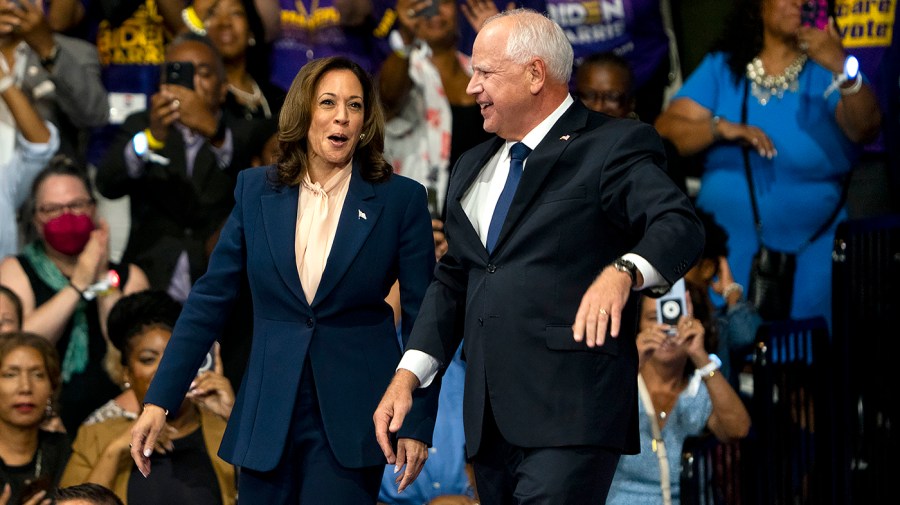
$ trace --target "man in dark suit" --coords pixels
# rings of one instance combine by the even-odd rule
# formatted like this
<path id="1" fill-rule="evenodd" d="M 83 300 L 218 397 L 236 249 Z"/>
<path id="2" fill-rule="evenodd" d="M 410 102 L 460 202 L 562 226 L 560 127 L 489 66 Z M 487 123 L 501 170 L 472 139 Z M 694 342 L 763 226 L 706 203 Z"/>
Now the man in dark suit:
<path id="1" fill-rule="evenodd" d="M 464 409 L 467 451 L 474 464 L 478 493 L 483 503 L 604 503 L 620 454 L 638 452 L 637 355 L 634 340 L 636 290 L 664 291 L 690 268 L 702 250 L 703 232 L 688 200 L 665 175 L 662 143 L 649 125 L 591 112 L 567 94 L 573 51 L 559 25 L 532 11 L 519 9 L 487 20 L 475 41 L 472 62 L 474 73 L 467 91 L 481 104 L 485 129 L 499 136 L 465 153 L 456 164 L 448 190 L 446 228 L 450 246 L 425 297 L 406 352 L 374 416 L 377 436 L 390 463 L 405 465 L 404 454 L 393 454 L 388 435 L 401 427 L 415 389 L 429 385 L 465 335 L 464 351 L 467 362 Z M 416 476 L 406 472 L 400 484 L 404 486 Z"/>
<path id="2" fill-rule="evenodd" d="M 149 110 L 131 115 L 123 124 L 118 138 L 99 167 L 96 181 L 99 191 L 107 198 L 131 197 L 131 229 L 123 260 L 138 264 L 146 273 L 153 288 L 165 290 L 178 301 L 184 302 L 193 282 L 206 271 L 209 255 L 218 232 L 234 203 L 232 194 L 237 170 L 249 166 L 248 152 L 234 133 L 221 107 L 227 91 L 224 66 L 216 49 L 205 37 L 188 34 L 177 37 L 167 49 L 166 62 L 194 67 L 192 73 L 182 71 L 189 79 L 176 83 L 164 82 L 159 92 L 151 97 Z"/>

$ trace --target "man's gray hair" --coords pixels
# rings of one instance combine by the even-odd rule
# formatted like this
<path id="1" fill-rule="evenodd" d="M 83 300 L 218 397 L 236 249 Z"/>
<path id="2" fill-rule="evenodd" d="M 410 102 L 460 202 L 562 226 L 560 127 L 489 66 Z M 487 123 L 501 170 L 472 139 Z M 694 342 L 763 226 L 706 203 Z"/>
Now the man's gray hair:
<path id="1" fill-rule="evenodd" d="M 482 28 L 497 19 L 504 17 L 510 17 L 514 19 L 515 27 L 508 36 L 506 51 L 507 56 L 513 61 L 520 64 L 527 64 L 532 57 L 537 57 L 544 61 L 549 75 L 555 80 L 562 83 L 568 83 L 571 76 L 574 56 L 572 46 L 561 27 L 549 18 L 531 9 L 519 8 L 502 12 L 490 17 L 483 23 Z"/>

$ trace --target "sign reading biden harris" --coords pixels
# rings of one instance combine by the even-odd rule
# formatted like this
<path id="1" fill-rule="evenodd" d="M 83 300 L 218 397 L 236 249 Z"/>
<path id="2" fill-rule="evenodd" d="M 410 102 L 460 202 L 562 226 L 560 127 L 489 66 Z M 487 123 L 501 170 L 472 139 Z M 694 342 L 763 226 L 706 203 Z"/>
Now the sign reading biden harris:
<path id="1" fill-rule="evenodd" d="M 635 83 L 638 87 L 648 80 L 660 63 L 668 57 L 668 39 L 665 32 L 661 12 L 660 0 L 546 0 L 546 10 L 550 18 L 561 26 L 573 47 L 576 64 L 582 59 L 594 53 L 612 51 L 626 59 L 631 65 L 635 75 Z M 532 6 L 532 2 L 525 0 L 524 5 Z"/>

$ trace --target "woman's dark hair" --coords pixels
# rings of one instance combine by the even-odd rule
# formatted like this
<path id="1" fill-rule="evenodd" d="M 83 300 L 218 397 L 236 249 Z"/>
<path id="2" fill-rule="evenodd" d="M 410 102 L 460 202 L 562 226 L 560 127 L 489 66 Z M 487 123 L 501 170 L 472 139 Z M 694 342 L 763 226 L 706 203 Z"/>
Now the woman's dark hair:
<path id="1" fill-rule="evenodd" d="M 699 209 L 694 210 L 701 223 L 705 231 L 705 240 L 704 247 L 701 258 L 708 259 L 718 262 L 718 258 L 723 257 L 727 257 L 729 253 L 728 245 L 728 233 L 715 219 L 712 214 Z"/>
<path id="2" fill-rule="evenodd" d="M 6 286 L 0 285 L 0 296 L 5 296 L 12 303 L 14 310 L 16 314 L 19 325 L 19 329 L 21 328 L 23 320 L 23 310 L 21 300 L 18 295 Z"/>
<path id="3" fill-rule="evenodd" d="M 92 483 L 86 483 L 59 489 L 56 492 L 56 503 L 63 503 L 69 500 L 81 500 L 86 501 L 94 505 L 123 505 L 123 502 L 110 490 L 98 484 Z"/>
<path id="4" fill-rule="evenodd" d="M 54 398 L 58 391 L 61 383 L 61 368 L 59 356 L 54 345 L 47 339 L 33 333 L 18 331 L 0 334 L 0 363 L 14 350 L 21 347 L 27 347 L 37 350 L 42 356 L 51 386 Z"/>
<path id="5" fill-rule="evenodd" d="M 138 292 L 121 298 L 112 308 L 108 317 L 107 328 L 109 339 L 114 346 L 121 354 L 121 362 L 123 366 L 127 364 L 127 360 L 131 351 L 134 337 L 153 327 L 159 327 L 172 331 L 181 312 L 182 306 L 164 291 L 151 290 Z"/>
<path id="6" fill-rule="evenodd" d="M 612 52 L 598 52 L 590 55 L 583 60 L 576 71 L 576 76 L 584 72 L 589 70 L 591 66 L 596 66 L 600 67 L 607 66 L 621 70 L 626 79 L 629 96 L 633 93 L 633 72 L 628 62 L 620 56 Z"/>
<path id="7" fill-rule="evenodd" d="M 363 88 L 365 117 L 361 133 L 365 136 L 357 144 L 354 159 L 361 158 L 361 176 L 369 182 L 384 182 L 391 176 L 392 168 L 384 158 L 384 118 L 378 95 L 369 76 L 360 65 L 344 57 L 330 57 L 311 61 L 303 66 L 295 78 L 287 94 L 279 119 L 279 131 L 278 136 L 280 152 L 277 168 L 277 182 L 287 186 L 298 185 L 308 168 L 309 156 L 307 137 L 312 119 L 316 87 L 326 73 L 333 70 L 348 70 L 356 76 Z"/>
<path id="8" fill-rule="evenodd" d="M 74 177 L 81 181 L 90 196 L 92 201 L 95 200 L 93 188 L 89 178 L 85 167 L 81 165 L 71 158 L 62 154 L 58 154 L 52 158 L 45 168 L 37 175 L 32 183 L 29 214 L 32 215 L 36 212 L 36 198 L 38 191 L 43 183 L 51 176 L 69 176 Z"/>
<path id="9" fill-rule="evenodd" d="M 255 43 L 246 47 L 245 58 L 246 71 L 258 82 L 268 82 L 270 73 L 269 61 L 270 45 L 266 41 L 265 31 L 263 23 L 260 17 L 253 0 L 238 0 L 244 9 L 249 32 Z M 210 6 L 207 17 L 216 9 L 221 0 L 217 0 Z"/>
<path id="10" fill-rule="evenodd" d="M 763 30 L 762 5 L 765 0 L 737 0 L 727 18 L 721 35 L 713 47 L 714 51 L 725 53 L 728 65 L 735 83 L 739 83 L 746 73 L 746 65 L 759 54 L 763 46 Z"/>
<path id="11" fill-rule="evenodd" d="M 705 332 L 704 339 L 704 349 L 709 353 L 713 353 L 717 350 L 719 340 L 717 319 L 713 305 L 708 293 L 706 286 L 697 285 L 686 280 L 685 285 L 686 291 L 689 295 L 691 299 L 693 311 L 693 317 L 702 323 Z M 689 377 L 695 371 L 695 366 L 691 360 L 687 360 L 685 368 L 685 377 Z"/>

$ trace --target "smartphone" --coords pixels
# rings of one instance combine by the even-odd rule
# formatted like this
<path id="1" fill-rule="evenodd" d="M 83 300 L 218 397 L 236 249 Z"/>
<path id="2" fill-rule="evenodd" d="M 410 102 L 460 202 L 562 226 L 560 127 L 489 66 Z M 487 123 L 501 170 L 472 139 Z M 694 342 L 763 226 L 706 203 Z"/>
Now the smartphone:
<path id="1" fill-rule="evenodd" d="M 179 85 L 189 89 L 194 89 L 194 65 L 190 62 L 166 62 L 163 67 L 162 84 L 168 84 Z"/>
<path id="2" fill-rule="evenodd" d="M 53 483 L 49 475 L 42 475 L 31 481 L 27 481 L 20 494 L 20 503 L 24 503 L 26 502 L 40 491 L 45 491 L 49 494 L 44 498 L 51 498 L 49 492 L 53 487 Z"/>
<path id="3" fill-rule="evenodd" d="M 828 16 L 828 9 L 827 0 L 804 0 L 801 9 L 801 24 L 804 26 L 814 27 L 821 30 L 827 26 Z"/>
<path id="4" fill-rule="evenodd" d="M 442 0 L 429 0 L 428 5 L 423 9 L 417 13 L 417 16 L 429 18 L 437 15 L 439 3 Z"/>
<path id="5" fill-rule="evenodd" d="M 679 279 L 666 294 L 657 299 L 657 321 L 661 324 L 666 324 L 672 327 L 667 331 L 668 335 L 673 336 L 677 333 L 676 327 L 681 316 L 686 314 L 687 308 L 685 290 L 685 284 L 683 279 Z"/>
<path id="6" fill-rule="evenodd" d="M 196 374 L 199 375 L 205 372 L 214 370 L 215 366 L 214 348 L 211 348 L 208 352 L 200 366 Z"/>

